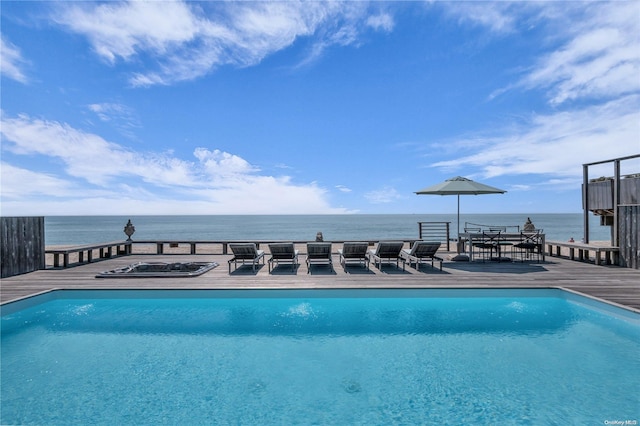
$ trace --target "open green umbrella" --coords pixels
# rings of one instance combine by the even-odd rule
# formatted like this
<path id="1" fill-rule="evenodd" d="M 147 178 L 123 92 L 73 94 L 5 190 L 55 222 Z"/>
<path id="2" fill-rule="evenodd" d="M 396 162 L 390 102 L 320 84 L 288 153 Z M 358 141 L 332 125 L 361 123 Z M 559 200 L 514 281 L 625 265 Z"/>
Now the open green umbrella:
<path id="1" fill-rule="evenodd" d="M 474 181 L 463 177 L 458 176 L 453 178 L 448 179 L 443 182 L 414 192 L 419 195 L 458 195 L 457 227 L 459 240 L 460 228 L 460 195 L 502 194 L 508 191 L 503 190 L 480 183 Z"/>

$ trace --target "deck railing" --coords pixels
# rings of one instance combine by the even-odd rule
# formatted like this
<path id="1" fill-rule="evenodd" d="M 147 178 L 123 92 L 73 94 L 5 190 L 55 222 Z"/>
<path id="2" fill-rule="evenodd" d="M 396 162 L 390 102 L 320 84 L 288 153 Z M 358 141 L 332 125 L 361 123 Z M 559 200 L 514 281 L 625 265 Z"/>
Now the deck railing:
<path id="1" fill-rule="evenodd" d="M 189 247 L 189 254 L 230 254 L 229 244 L 238 243 L 255 243 L 258 248 L 268 246 L 268 244 L 288 242 L 292 242 L 296 245 L 304 245 L 313 241 L 305 240 L 298 240 L 294 241 L 288 240 L 146 240 L 142 241 L 132 241 L 134 254 L 136 252 L 135 247 L 142 245 L 155 245 L 156 249 L 154 254 L 165 254 L 167 249 L 176 249 L 182 247 Z M 346 242 L 355 240 L 332 240 L 327 242 L 337 245 L 341 245 Z M 198 247 L 202 248 L 204 246 L 218 246 L 217 250 L 209 248 L 208 252 L 199 251 Z M 394 239 L 394 241 L 403 241 L 404 243 L 413 244 L 417 239 Z M 372 247 L 381 240 L 368 240 L 357 240 L 366 242 Z"/>
<path id="2" fill-rule="evenodd" d="M 451 239 L 450 232 L 450 222 L 418 222 L 419 228 L 419 240 L 433 241 L 446 242 L 447 245 L 446 250 L 450 252 L 450 243 Z"/>
<path id="3" fill-rule="evenodd" d="M 151 255 L 178 254 L 205 255 L 203 254 L 222 255 L 230 254 L 229 244 L 236 243 L 255 243 L 258 248 L 267 246 L 271 243 L 291 242 L 304 248 L 310 240 L 302 240 L 296 241 L 286 240 L 141 240 L 137 241 L 118 241 L 88 245 L 56 247 L 50 247 L 46 249 L 47 257 L 47 267 L 65 268 L 87 263 L 103 260 L 117 256 L 121 256 L 146 254 Z M 333 249 L 334 253 L 346 242 L 355 240 L 334 240 L 328 241 L 334 245 Z M 419 239 L 394 239 L 394 241 L 401 241 L 410 246 Z M 358 240 L 367 242 L 372 248 L 381 240 Z"/>
<path id="4" fill-rule="evenodd" d="M 469 222 L 465 222 L 465 229 L 470 228 L 476 228 L 482 230 L 499 230 L 503 232 L 516 233 L 520 232 L 520 225 L 496 225 L 478 224 Z"/>

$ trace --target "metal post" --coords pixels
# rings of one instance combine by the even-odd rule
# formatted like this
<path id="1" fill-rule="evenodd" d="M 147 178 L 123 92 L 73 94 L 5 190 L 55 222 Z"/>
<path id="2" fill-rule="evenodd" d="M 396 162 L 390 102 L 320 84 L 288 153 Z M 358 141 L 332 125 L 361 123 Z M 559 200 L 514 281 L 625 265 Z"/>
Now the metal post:
<path id="1" fill-rule="evenodd" d="M 588 165 L 584 164 L 583 167 L 583 191 L 582 189 L 584 215 L 583 216 L 583 227 L 584 225 L 583 233 L 584 243 L 589 243 L 589 197 L 588 184 L 589 180 L 588 175 Z"/>
<path id="2" fill-rule="evenodd" d="M 613 204 L 614 212 L 612 230 L 612 238 L 611 242 L 612 246 L 617 247 L 619 246 L 619 225 L 618 227 L 619 216 L 620 192 L 620 159 L 614 161 L 614 177 L 613 200 Z"/>
<path id="3" fill-rule="evenodd" d="M 450 231 L 449 227 L 450 223 L 449 222 L 445 222 L 446 226 L 446 235 L 447 247 L 447 251 L 450 251 Z"/>
<path id="4" fill-rule="evenodd" d="M 459 236 L 460 232 L 460 194 L 457 194 L 457 234 L 458 241 L 460 238 Z"/>

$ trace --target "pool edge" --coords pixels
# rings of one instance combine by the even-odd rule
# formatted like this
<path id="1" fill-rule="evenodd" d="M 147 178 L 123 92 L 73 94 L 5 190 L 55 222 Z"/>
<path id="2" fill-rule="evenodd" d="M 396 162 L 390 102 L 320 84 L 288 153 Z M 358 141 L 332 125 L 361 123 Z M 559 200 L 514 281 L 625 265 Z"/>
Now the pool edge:
<path id="1" fill-rule="evenodd" d="M 54 288 L 4 302 L 0 304 L 0 314 L 5 315 L 5 309 L 9 308 L 9 314 L 23 308 L 19 307 L 31 299 L 43 296 L 49 296 L 45 301 L 52 300 L 65 293 L 69 294 L 79 292 L 100 292 L 105 293 L 128 292 L 159 292 L 163 293 L 182 292 L 199 292 L 208 293 L 221 291 L 239 293 L 247 291 L 272 291 L 280 293 L 291 291 L 331 291 L 336 290 L 340 291 L 375 290 L 382 291 L 413 290 L 420 291 L 429 290 L 438 292 L 455 291 L 503 291 L 530 292 L 535 291 L 539 292 L 552 290 L 560 292 L 558 297 L 571 301 L 571 297 L 566 297 L 566 295 L 579 297 L 594 302 L 586 304 L 596 308 L 595 304 L 599 304 L 631 314 L 640 315 L 640 310 L 561 286 L 537 287 L 455 287 L 446 286 L 442 287 L 379 287 L 374 289 L 370 288 L 337 287 L 327 288 L 267 288 L 269 287 L 248 289 L 226 288 L 207 289 L 197 288 L 176 288 L 166 289 L 135 288 L 85 289 L 74 289 Z M 577 299 L 572 301 L 580 303 Z"/>

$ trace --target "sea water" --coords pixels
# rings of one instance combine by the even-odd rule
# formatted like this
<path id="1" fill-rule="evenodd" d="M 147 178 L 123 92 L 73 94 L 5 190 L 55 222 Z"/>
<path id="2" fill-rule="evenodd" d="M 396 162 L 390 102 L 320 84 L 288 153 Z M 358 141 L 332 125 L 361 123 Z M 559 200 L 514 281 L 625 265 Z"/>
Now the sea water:
<path id="1" fill-rule="evenodd" d="M 317 232 L 322 232 L 325 241 L 405 239 L 417 239 L 419 235 L 418 222 L 450 222 L 450 234 L 453 239 L 457 233 L 457 219 L 455 215 L 423 215 L 411 214 L 373 215 L 356 214 L 352 215 L 228 215 L 194 216 L 53 216 L 45 217 L 45 241 L 46 245 L 83 244 L 126 239 L 123 229 L 130 218 L 136 229 L 133 240 L 276 240 L 313 241 Z M 567 241 L 570 237 L 579 242 L 583 237 L 583 214 L 533 214 L 528 216 L 521 214 L 485 214 L 477 215 L 461 214 L 461 233 L 466 222 L 490 226 L 523 226 L 529 216 L 536 227 L 544 230 L 547 240 Z M 610 227 L 600 226 L 598 217 L 590 216 L 590 241 L 610 241 Z"/>
<path id="2" fill-rule="evenodd" d="M 637 421 L 640 402 L 640 327 L 637 313 L 620 314 L 617 308 L 604 308 L 585 298 L 559 296 L 560 290 L 456 290 L 210 291 L 190 292 L 180 291 L 148 292 L 62 292 L 71 295 L 2 314 L 1 424 L 328 424 L 602 424 L 606 421 Z"/>

